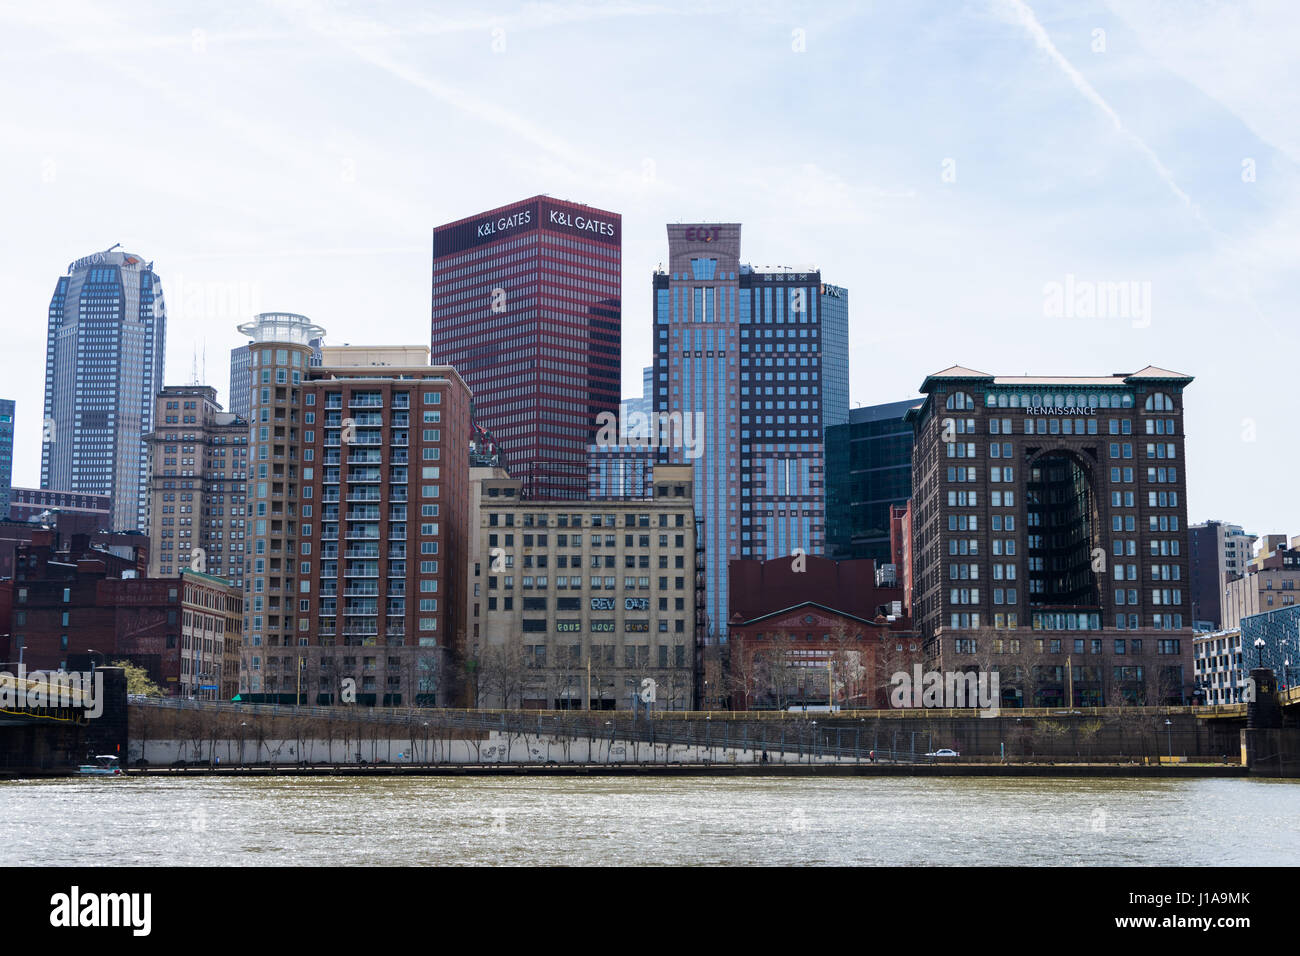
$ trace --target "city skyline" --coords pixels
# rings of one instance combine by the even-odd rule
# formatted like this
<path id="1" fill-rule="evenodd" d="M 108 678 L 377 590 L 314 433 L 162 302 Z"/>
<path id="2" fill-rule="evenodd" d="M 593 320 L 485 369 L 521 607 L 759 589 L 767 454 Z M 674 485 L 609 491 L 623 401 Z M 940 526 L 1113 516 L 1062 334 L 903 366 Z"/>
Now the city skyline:
<path id="1" fill-rule="evenodd" d="M 662 227 L 674 221 L 743 221 L 755 266 L 798 253 L 852 291 L 850 407 L 908 399 L 922 377 L 959 359 L 976 368 L 1073 375 L 1161 365 L 1198 378 L 1188 398 L 1189 520 L 1226 519 L 1259 534 L 1296 527 L 1300 514 L 1286 497 L 1288 417 L 1284 378 L 1258 363 L 1259 344 L 1284 354 L 1296 335 L 1285 310 L 1292 300 L 1297 143 L 1287 54 L 1294 13 L 1246 5 L 1253 41 L 1213 7 L 1170 19 L 1172 7 L 1005 2 L 948 11 L 803 9 L 742 15 L 740 7 L 560 6 L 434 17 L 413 7 L 393 6 L 376 22 L 311 5 L 209 17 L 146 7 L 110 11 L 76 4 L 5 10 L 7 55 L 0 73 L 13 84 L 40 57 L 72 48 L 86 59 L 15 103 L 5 127 L 13 147 L 0 161 L 25 238 L 0 267 L 15 366 L 7 394 L 17 400 L 14 485 L 39 483 L 41 327 L 54 276 L 70 260 L 118 242 L 151 255 L 168 298 L 171 354 L 164 385 L 189 382 L 195 351 L 211 350 L 204 380 L 228 409 L 226 354 L 241 342 L 232 327 L 274 308 L 302 312 L 331 330 L 332 343 L 422 340 L 432 227 L 539 191 L 620 211 L 625 219 L 623 395 L 634 396 L 651 348 L 649 278 L 663 257 Z M 644 38 L 678 34 L 684 63 L 710 62 L 719 106 L 673 111 L 674 136 L 659 127 L 663 101 L 697 104 L 692 70 L 666 71 L 636 50 Z M 1130 316 L 1082 318 L 1094 282 L 1124 284 Z M 116 107 L 71 127 L 53 124 L 101 88 L 107 71 Z M 298 67 L 271 96 L 262 62 L 287 53 Z M 616 71 L 621 110 L 589 78 Z M 142 203 L 123 183 L 147 181 L 164 203 Z M 178 119 L 158 151 L 158 112 Z M 562 99 L 589 105 L 566 114 L 542 106 Z M 1252 474 L 1252 495 L 1235 493 L 1240 473 Z M 925 21 L 927 44 L 902 44 Z"/>

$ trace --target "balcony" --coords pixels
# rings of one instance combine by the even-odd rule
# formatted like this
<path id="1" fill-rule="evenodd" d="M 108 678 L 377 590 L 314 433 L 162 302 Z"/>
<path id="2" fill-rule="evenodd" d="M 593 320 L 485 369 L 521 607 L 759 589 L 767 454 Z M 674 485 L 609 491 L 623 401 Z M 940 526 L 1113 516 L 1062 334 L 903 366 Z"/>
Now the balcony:
<path id="1" fill-rule="evenodd" d="M 378 450 L 364 450 L 362 451 L 355 451 L 348 456 L 347 463 L 351 465 L 375 465 L 382 464 L 382 452 Z"/>
<path id="2" fill-rule="evenodd" d="M 380 520 L 380 511 L 378 507 L 365 509 L 353 510 L 346 513 L 346 520 L 351 521 L 376 522 Z"/>
<path id="3" fill-rule="evenodd" d="M 348 475 L 348 483 L 372 483 L 377 484 L 382 480 L 380 470 L 376 468 L 374 469 L 350 469 Z"/>
<path id="4" fill-rule="evenodd" d="M 356 431 L 350 443 L 353 446 L 378 446 L 383 444 L 382 433 L 374 430 Z"/>
<path id="5" fill-rule="evenodd" d="M 352 503 L 377 501 L 381 501 L 381 493 L 376 489 L 368 489 L 349 490 L 347 498 L 347 502 Z"/>
<path id="6" fill-rule="evenodd" d="M 405 543 L 401 545 L 390 545 L 388 553 L 389 559 L 402 559 L 406 558 L 407 554 Z"/>
<path id="7" fill-rule="evenodd" d="M 350 529 L 345 536 L 347 541 L 354 541 L 359 540 L 363 541 L 372 540 L 379 540 L 380 536 L 377 530 L 363 529 Z"/>
<path id="8" fill-rule="evenodd" d="M 344 556 L 347 558 L 372 558 L 376 559 L 381 555 L 378 546 L 364 546 L 362 547 L 349 547 L 345 552 Z"/>
<path id="9" fill-rule="evenodd" d="M 382 409 L 383 406 L 382 397 L 378 396 L 353 395 L 350 399 L 348 406 L 349 409 Z"/>
<path id="10" fill-rule="evenodd" d="M 345 570 L 343 578 L 373 578 L 377 579 L 379 576 L 377 567 L 375 568 L 349 568 Z"/>
<path id="11" fill-rule="evenodd" d="M 342 633 L 349 637 L 374 637 L 378 635 L 378 628 L 377 623 L 368 625 L 361 623 L 347 625 Z"/>
<path id="12" fill-rule="evenodd" d="M 402 451 L 395 451 L 391 453 L 390 464 L 399 465 L 404 465 L 409 464 L 409 458 L 406 452 Z"/>
<path id="13" fill-rule="evenodd" d="M 350 586 L 344 590 L 343 596 L 348 597 L 360 597 L 379 596 L 379 589 L 377 583 L 370 586 Z"/>

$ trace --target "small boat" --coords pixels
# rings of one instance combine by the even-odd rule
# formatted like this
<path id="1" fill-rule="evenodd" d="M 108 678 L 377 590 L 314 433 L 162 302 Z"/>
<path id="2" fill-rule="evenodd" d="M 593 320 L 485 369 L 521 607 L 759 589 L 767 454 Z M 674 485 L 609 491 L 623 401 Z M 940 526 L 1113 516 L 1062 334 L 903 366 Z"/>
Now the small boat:
<path id="1" fill-rule="evenodd" d="M 80 765 L 78 769 L 78 775 L 99 776 L 116 776 L 123 774 L 116 755 L 99 755 L 94 757 L 94 763 Z"/>

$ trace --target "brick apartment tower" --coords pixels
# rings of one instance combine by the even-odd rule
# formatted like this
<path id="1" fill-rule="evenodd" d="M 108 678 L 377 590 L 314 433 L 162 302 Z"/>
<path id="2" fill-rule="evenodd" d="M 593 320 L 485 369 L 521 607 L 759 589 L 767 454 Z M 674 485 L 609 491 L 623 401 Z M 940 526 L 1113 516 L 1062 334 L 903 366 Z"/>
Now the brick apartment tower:
<path id="1" fill-rule="evenodd" d="M 466 624 L 463 600 L 468 572 L 470 393 L 454 368 L 429 365 L 426 347 L 323 348 L 321 368 L 312 368 L 304 393 L 302 539 L 309 547 L 299 555 L 301 577 L 298 592 L 299 645 L 294 653 L 267 651 L 262 670 L 267 692 L 303 692 L 309 704 L 340 703 L 346 678 L 355 680 L 356 703 L 373 706 L 443 705 L 457 698 Z"/>
<path id="2" fill-rule="evenodd" d="M 599 413 L 619 411 L 621 390 L 621 215 L 584 205 L 537 196 L 437 227 L 433 234 L 431 355 L 433 363 L 455 367 L 474 394 L 474 421 L 494 437 L 511 475 L 522 480 L 525 497 L 584 499 L 587 485 L 586 451 L 596 434 Z"/>
<path id="3" fill-rule="evenodd" d="M 308 642 L 308 615 L 298 610 L 302 578 L 299 557 L 304 545 L 310 545 L 310 533 L 300 531 L 300 507 L 305 498 L 302 468 L 304 387 L 312 353 L 311 342 L 325 331 L 304 316 L 290 313 L 263 313 L 238 328 L 249 339 L 251 385 L 248 480 L 246 486 L 247 527 L 244 587 L 245 622 L 243 632 L 246 655 L 241 674 L 241 691 L 260 692 L 262 685 L 261 665 L 267 652 L 282 656 L 279 650 Z"/>

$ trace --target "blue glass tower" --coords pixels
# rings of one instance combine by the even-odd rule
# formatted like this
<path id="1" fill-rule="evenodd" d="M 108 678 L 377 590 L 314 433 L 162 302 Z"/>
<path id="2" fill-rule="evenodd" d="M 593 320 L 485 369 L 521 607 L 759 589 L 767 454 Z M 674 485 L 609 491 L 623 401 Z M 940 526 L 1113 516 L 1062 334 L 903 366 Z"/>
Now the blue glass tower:
<path id="1" fill-rule="evenodd" d="M 799 551 L 820 556 L 825 550 L 825 427 L 848 420 L 848 298 L 846 289 L 823 284 L 816 268 L 754 267 L 740 262 L 740 224 L 669 224 L 669 268 L 654 276 L 654 411 L 661 416 L 682 415 L 686 439 L 660 452 L 660 460 L 693 462 L 696 514 L 700 517 L 709 641 L 725 642 L 728 616 L 727 564 L 739 558 L 767 559 Z"/>
<path id="2" fill-rule="evenodd" d="M 65 275 L 59 278 L 49 307 L 42 445 L 41 488 L 110 496 L 110 526 L 116 530 L 146 530 L 148 458 L 144 435 L 154 429 L 154 397 L 162 389 L 166 316 L 160 281 L 151 264 L 116 247 L 71 262 Z"/>

